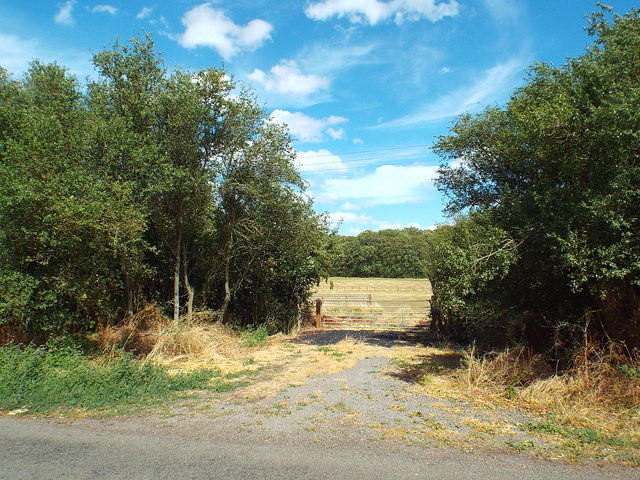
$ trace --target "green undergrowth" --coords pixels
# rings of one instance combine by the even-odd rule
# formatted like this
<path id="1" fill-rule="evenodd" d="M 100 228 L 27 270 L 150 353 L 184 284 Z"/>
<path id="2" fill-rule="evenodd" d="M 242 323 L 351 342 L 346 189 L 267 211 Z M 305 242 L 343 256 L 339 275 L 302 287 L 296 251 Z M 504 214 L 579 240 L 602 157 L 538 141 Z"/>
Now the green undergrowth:
<path id="1" fill-rule="evenodd" d="M 132 409 L 140 409 L 157 405 L 176 397 L 181 393 L 203 390 L 221 392 L 244 386 L 245 382 L 231 381 L 213 369 L 203 369 L 187 373 L 171 373 L 164 367 L 152 362 L 138 360 L 126 354 L 107 359 L 103 358 L 91 359 L 79 350 L 69 347 L 49 351 L 44 348 L 13 346 L 0 347 L 0 412 L 23 411 L 33 414 L 60 413 L 95 413 L 110 414 Z"/>

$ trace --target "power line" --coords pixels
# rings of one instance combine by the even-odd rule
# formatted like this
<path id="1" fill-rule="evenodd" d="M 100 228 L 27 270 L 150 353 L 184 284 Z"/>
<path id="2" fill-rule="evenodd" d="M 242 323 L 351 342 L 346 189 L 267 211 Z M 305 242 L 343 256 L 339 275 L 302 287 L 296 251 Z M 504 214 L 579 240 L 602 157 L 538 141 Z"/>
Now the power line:
<path id="1" fill-rule="evenodd" d="M 306 173 L 329 172 L 346 171 L 350 170 L 350 167 L 345 167 L 343 168 L 335 168 L 315 170 L 301 170 L 301 173 L 305 174 Z M 385 163 L 366 165 L 366 167 L 378 167 L 387 165 L 394 166 L 412 164 L 421 164 L 425 162 L 420 162 L 404 161 L 406 162 Z"/>
<path id="2" fill-rule="evenodd" d="M 356 159 L 344 160 L 325 162 L 315 162 L 307 164 L 303 161 L 307 158 L 313 158 L 311 157 L 306 157 L 301 161 L 301 165 L 321 165 L 336 164 L 349 163 L 369 161 L 379 161 L 387 159 L 399 158 L 418 157 L 427 155 L 429 153 L 417 153 L 413 154 L 393 155 L 381 157 L 372 157 Z"/>
<path id="3" fill-rule="evenodd" d="M 305 158 L 317 158 L 331 156 L 347 155 L 367 153 L 396 150 L 413 148 L 428 147 L 431 145 L 427 144 L 421 144 L 419 145 L 413 145 L 398 147 L 392 147 L 380 149 L 367 150 L 359 151 L 346 152 L 342 153 L 334 153 L 322 154 L 310 156 L 306 156 Z"/>

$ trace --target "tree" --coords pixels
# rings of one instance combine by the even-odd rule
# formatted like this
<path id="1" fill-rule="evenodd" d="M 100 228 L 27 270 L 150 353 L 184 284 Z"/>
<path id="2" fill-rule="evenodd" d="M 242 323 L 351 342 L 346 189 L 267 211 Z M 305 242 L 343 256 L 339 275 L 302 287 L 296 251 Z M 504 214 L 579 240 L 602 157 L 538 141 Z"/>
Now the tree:
<path id="1" fill-rule="evenodd" d="M 85 94 L 77 81 L 61 67 L 34 62 L 24 80 L 14 81 L 0 68 L 0 311 L 0 323 L 35 335 L 89 330 L 132 315 L 149 304 L 158 304 L 177 321 L 184 315 L 190 318 L 196 308 L 220 309 L 227 320 L 233 316 L 238 323 L 268 323 L 274 329 L 288 329 L 325 267 L 320 252 L 326 230 L 324 218 L 315 214 L 304 193 L 305 185 L 292 163 L 295 156 L 286 128 L 272 123 L 249 92 L 237 86 L 222 69 L 211 68 L 196 73 L 178 70 L 168 74 L 150 36 L 96 54 L 93 59 L 100 78 L 88 83 Z"/>
<path id="2" fill-rule="evenodd" d="M 92 129 L 77 81 L 56 64 L 45 65 L 35 61 L 22 82 L 2 82 L 3 121 L 1 126 L 0 173 L 0 269 L 2 322 L 24 330 L 39 331 L 63 331 L 89 327 L 106 320 L 113 314 L 114 300 L 120 287 L 118 278 L 113 274 L 118 248 L 116 244 L 139 235 L 136 215 L 122 197 L 122 187 L 100 181 L 87 152 L 87 139 Z"/>
<path id="3" fill-rule="evenodd" d="M 621 317 L 638 318 L 640 274 L 639 205 L 640 166 L 638 162 L 640 121 L 640 13 L 636 8 L 626 15 L 609 17 L 608 8 L 604 7 L 591 16 L 589 31 L 596 41 L 582 56 L 569 60 L 560 68 L 541 63 L 532 67 L 526 85 L 515 92 L 505 108 L 492 107 L 477 115 L 464 115 L 457 120 L 450 134 L 439 139 L 434 149 L 446 160 L 461 159 L 461 167 L 442 166 L 438 186 L 450 197 L 449 210 L 455 212 L 470 210 L 482 212 L 519 244 L 519 261 L 512 266 L 511 282 L 500 295 L 522 311 L 534 312 L 539 320 L 556 329 L 569 324 L 599 326 L 605 335 L 640 345 L 640 330 L 637 321 L 624 322 Z"/>

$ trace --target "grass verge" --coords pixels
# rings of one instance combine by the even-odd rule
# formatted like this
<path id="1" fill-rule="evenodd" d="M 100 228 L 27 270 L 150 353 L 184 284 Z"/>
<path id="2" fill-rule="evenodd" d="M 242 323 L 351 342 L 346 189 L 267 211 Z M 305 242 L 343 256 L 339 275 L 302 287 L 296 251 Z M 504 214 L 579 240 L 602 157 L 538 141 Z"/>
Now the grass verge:
<path id="1" fill-rule="evenodd" d="M 181 392 L 200 390 L 226 391 L 242 386 L 241 382 L 228 381 L 217 369 L 206 369 L 170 374 L 167 368 L 150 361 L 137 360 L 128 355 L 93 360 L 71 348 L 49 351 L 31 346 L 23 347 L 8 346 L 0 348 L 0 410 L 26 412 L 34 414 L 49 413 L 63 413 L 82 414 L 87 412 L 108 414 L 121 412 L 125 410 L 157 405 Z"/>

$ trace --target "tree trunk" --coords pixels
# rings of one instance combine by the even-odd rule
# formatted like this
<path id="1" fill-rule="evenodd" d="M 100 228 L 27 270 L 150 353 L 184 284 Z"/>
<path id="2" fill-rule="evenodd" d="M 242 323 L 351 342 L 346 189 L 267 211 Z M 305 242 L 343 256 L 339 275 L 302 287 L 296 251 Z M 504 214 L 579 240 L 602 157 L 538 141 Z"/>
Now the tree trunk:
<path id="1" fill-rule="evenodd" d="M 229 305 L 231 300 L 230 279 L 230 262 L 233 249 L 233 230 L 230 235 L 229 243 L 229 247 L 226 256 L 225 260 L 224 283 L 224 287 L 225 293 L 224 300 L 222 308 L 222 322 L 226 324 L 229 319 Z"/>
<path id="2" fill-rule="evenodd" d="M 231 298 L 230 289 L 230 277 L 229 273 L 230 267 L 230 255 L 227 255 L 225 262 L 224 287 L 225 293 L 224 300 L 222 308 L 222 322 L 226 324 L 229 319 L 229 306 Z"/>
<path id="3" fill-rule="evenodd" d="M 188 275 L 187 264 L 187 259 L 186 246 L 183 245 L 182 252 L 182 258 L 183 280 L 184 286 L 187 291 L 188 298 L 187 299 L 187 320 L 191 323 L 193 316 L 193 309 L 194 295 L 194 291 L 189 281 Z"/>
<path id="4" fill-rule="evenodd" d="M 181 222 L 178 222 L 177 231 L 177 236 L 175 256 L 173 281 L 174 285 L 173 292 L 173 302 L 174 306 L 173 313 L 173 319 L 176 324 L 178 323 L 180 315 L 180 272 L 181 258 L 182 230 L 182 226 Z"/>
<path id="5" fill-rule="evenodd" d="M 124 274 L 125 280 L 125 285 L 127 300 L 127 314 L 131 317 L 135 314 L 134 307 L 134 293 L 132 283 L 129 275 L 126 271 Z"/>

